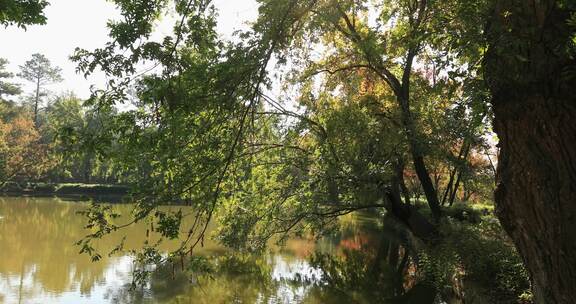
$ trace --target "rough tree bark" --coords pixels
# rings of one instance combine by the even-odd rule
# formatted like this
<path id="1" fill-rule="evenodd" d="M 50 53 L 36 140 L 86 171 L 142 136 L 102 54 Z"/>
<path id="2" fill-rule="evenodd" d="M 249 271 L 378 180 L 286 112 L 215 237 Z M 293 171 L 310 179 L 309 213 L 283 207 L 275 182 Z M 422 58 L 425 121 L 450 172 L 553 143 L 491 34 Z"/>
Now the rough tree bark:
<path id="1" fill-rule="evenodd" d="M 576 4 L 560 0 L 498 0 L 487 30 L 489 49 L 485 61 L 486 78 L 493 96 L 492 103 L 495 116 L 494 126 L 500 140 L 500 156 L 497 175 L 496 210 L 502 224 L 515 243 L 531 276 L 535 303 L 575 303 L 576 285 L 576 62 L 573 58 L 576 54 L 572 39 L 575 29 L 567 22 L 576 8 Z"/>

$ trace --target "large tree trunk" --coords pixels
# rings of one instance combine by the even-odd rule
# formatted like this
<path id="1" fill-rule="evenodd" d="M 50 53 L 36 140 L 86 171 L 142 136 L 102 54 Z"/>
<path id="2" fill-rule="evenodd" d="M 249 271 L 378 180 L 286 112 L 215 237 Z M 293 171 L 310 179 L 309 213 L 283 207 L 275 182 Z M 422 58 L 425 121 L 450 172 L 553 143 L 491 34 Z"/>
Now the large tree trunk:
<path id="1" fill-rule="evenodd" d="M 389 204 L 387 208 L 386 207 L 387 212 L 395 217 L 407 227 L 414 235 L 420 239 L 429 242 L 436 241 L 438 232 L 436 227 L 427 220 L 424 216 L 420 214 L 416 207 L 412 206 L 407 203 L 403 203 L 400 192 L 401 172 L 397 172 L 397 175 L 392 180 L 389 188 L 385 189 L 384 193 L 385 197 Z"/>
<path id="2" fill-rule="evenodd" d="M 547 0 L 499 0 L 496 4 L 494 15 L 488 28 L 489 51 L 485 60 L 486 77 L 493 95 L 492 103 L 495 115 L 494 126 L 500 140 L 500 155 L 497 178 L 498 185 L 495 194 L 498 218 L 515 243 L 531 276 L 536 303 L 575 303 L 576 290 L 576 63 L 569 52 L 573 31 L 568 24 L 570 1 L 563 1 L 565 9 L 559 8 L 559 1 Z"/>

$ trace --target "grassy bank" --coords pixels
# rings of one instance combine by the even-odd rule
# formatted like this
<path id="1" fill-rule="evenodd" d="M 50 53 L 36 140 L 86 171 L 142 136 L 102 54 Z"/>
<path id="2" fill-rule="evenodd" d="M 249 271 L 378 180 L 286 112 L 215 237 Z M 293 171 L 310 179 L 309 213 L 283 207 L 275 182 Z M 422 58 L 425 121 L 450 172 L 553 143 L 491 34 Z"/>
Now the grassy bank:
<path id="1" fill-rule="evenodd" d="M 0 195 L 17 196 L 46 196 L 69 197 L 80 199 L 87 199 L 94 198 L 109 197 L 116 201 L 128 195 L 129 191 L 129 187 L 122 185 L 94 184 L 70 183 L 28 183 L 6 182 L 0 189 Z"/>

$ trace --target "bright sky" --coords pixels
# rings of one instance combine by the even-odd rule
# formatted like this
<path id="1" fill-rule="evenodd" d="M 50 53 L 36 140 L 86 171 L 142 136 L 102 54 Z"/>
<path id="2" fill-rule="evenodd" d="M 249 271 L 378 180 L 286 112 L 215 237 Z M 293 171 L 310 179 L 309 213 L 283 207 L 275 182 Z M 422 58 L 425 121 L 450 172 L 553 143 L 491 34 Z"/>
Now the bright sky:
<path id="1" fill-rule="evenodd" d="M 51 0 L 45 12 L 48 19 L 47 24 L 42 26 L 31 26 L 25 31 L 16 27 L 0 28 L 0 58 L 4 58 L 9 60 L 8 70 L 16 74 L 19 70 L 18 66 L 29 60 L 33 53 L 42 53 L 56 66 L 62 67 L 64 80 L 60 83 L 51 85 L 47 87 L 54 93 L 73 91 L 79 96 L 85 98 L 89 96 L 91 83 L 102 87 L 106 81 L 101 74 L 87 79 L 75 72 L 76 65 L 68 59 L 76 47 L 92 50 L 105 44 L 108 40 L 106 24 L 109 19 L 119 18 L 119 15 L 113 4 L 103 0 Z M 258 5 L 254 0 L 214 0 L 213 2 L 219 11 L 219 23 L 218 30 L 223 37 L 230 38 L 233 31 L 245 27 L 246 22 L 256 19 Z M 159 25 L 158 35 L 168 34 L 173 25 L 167 23 Z M 25 94 L 31 91 L 30 86 L 24 86 Z M 23 79 L 15 79 L 18 83 L 25 84 Z"/>

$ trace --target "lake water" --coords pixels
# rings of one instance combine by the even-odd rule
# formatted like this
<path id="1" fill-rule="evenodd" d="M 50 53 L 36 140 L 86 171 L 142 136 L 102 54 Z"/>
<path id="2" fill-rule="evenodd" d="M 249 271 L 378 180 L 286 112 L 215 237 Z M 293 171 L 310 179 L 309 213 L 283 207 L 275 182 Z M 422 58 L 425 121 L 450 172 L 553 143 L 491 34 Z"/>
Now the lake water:
<path id="1" fill-rule="evenodd" d="M 88 207 L 87 203 L 61 200 L 56 198 L 18 198 L 0 197 L 0 303 L 196 303 L 349 303 L 340 293 L 329 290 L 316 283 L 322 276 L 322 271 L 314 268 L 308 262 L 310 254 L 317 250 L 338 256 L 344 249 L 357 249 L 374 239 L 369 232 L 375 221 L 371 218 L 358 215 L 348 216 L 341 223 L 341 231 L 319 241 L 300 239 L 291 239 L 281 248 L 272 249 L 255 263 L 261 270 L 251 274 L 220 273 L 211 278 L 199 278 L 195 280 L 183 275 L 174 275 L 172 271 L 158 271 L 147 286 L 131 290 L 132 257 L 128 255 L 120 255 L 109 257 L 105 254 L 100 262 L 91 262 L 88 256 L 78 254 L 79 248 L 73 244 L 88 233 L 83 227 L 85 220 L 78 212 Z M 112 249 L 126 236 L 125 247 L 138 248 L 146 238 L 144 224 L 133 226 L 98 241 L 95 246 L 104 253 Z M 209 240 L 197 253 L 208 256 L 228 256 L 232 252 Z M 114 205 L 122 214 L 132 210 L 129 205 Z M 165 250 L 173 245 L 166 243 Z"/>

